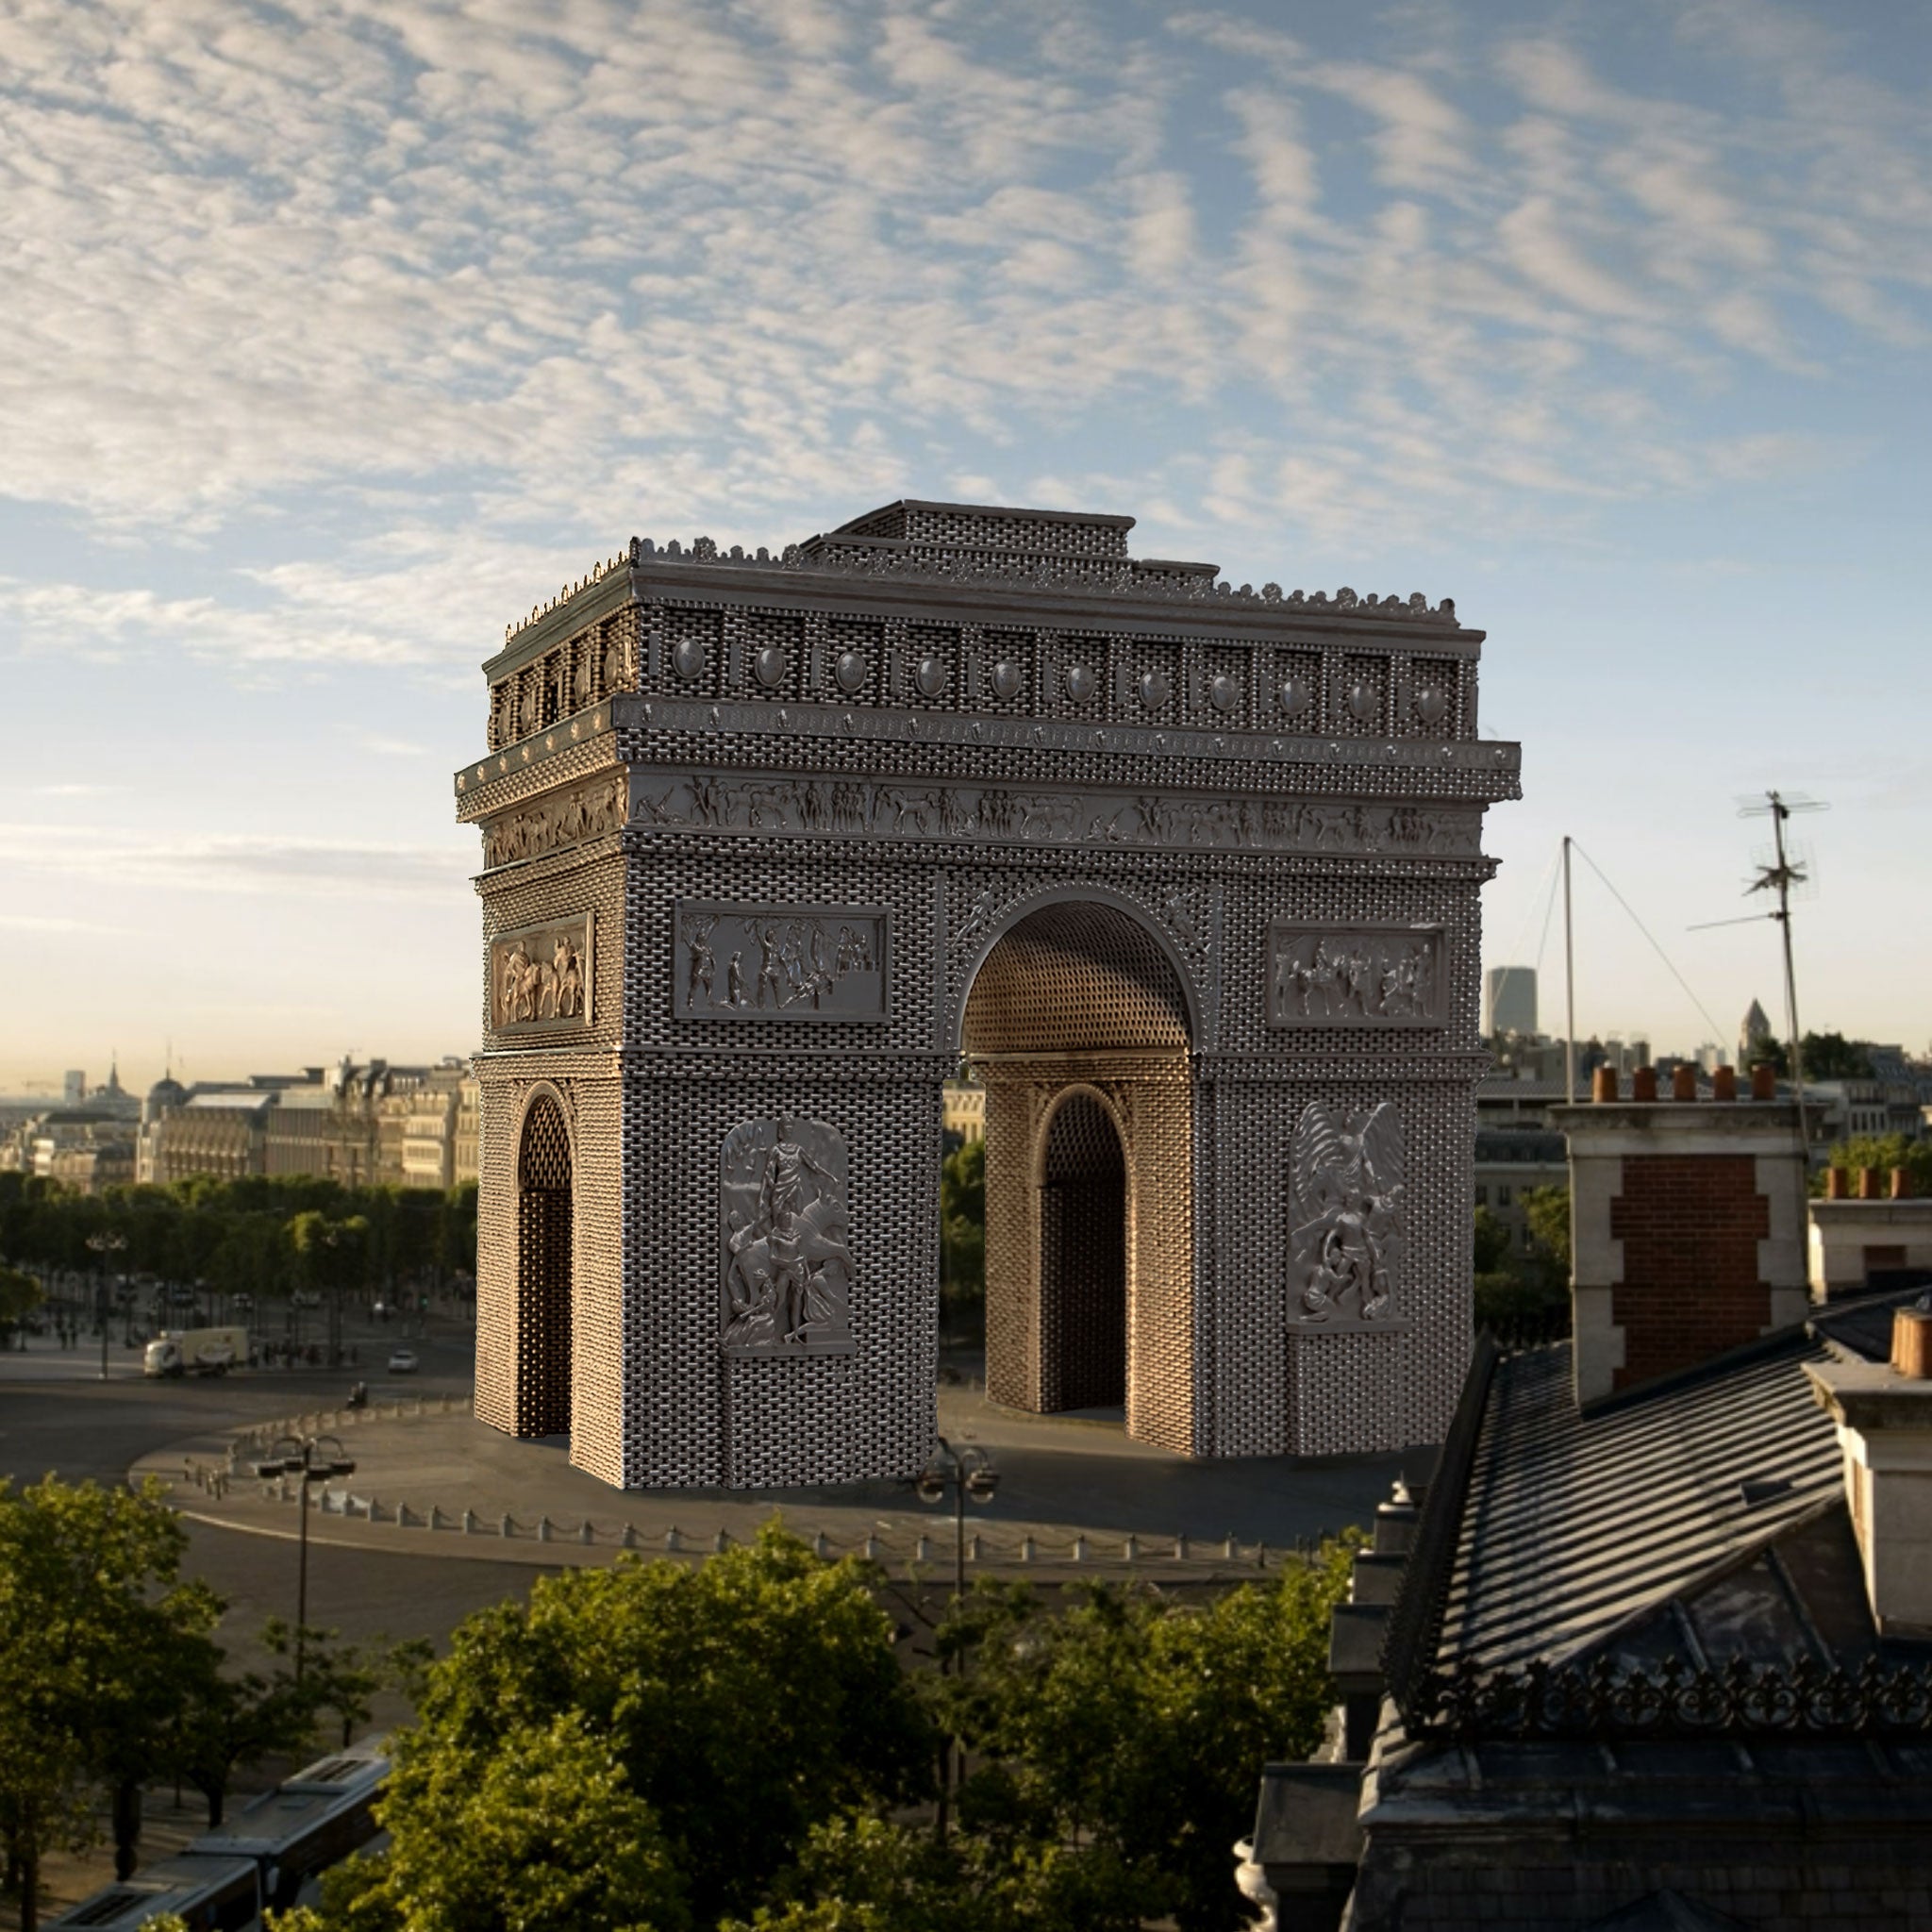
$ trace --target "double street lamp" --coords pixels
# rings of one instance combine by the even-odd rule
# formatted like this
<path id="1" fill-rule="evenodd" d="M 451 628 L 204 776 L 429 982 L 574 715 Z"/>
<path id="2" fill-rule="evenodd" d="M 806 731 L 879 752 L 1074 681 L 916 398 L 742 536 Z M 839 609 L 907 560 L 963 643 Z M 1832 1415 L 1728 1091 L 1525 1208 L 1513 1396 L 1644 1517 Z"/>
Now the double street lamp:
<path id="1" fill-rule="evenodd" d="M 990 1502 L 998 1488 L 999 1474 L 987 1452 L 974 1444 L 956 1448 L 942 1436 L 937 1438 L 937 1450 L 912 1485 L 921 1503 L 940 1504 L 951 1493 L 955 1517 L 955 1574 L 953 1604 L 956 1610 L 965 1592 L 965 1527 L 967 1500 L 982 1504 Z M 964 1760 L 956 1740 L 948 1739 L 942 1751 L 938 1827 L 941 1839 L 945 1836 L 956 1756 Z M 949 1655 L 941 1658 L 941 1671 L 950 1673 L 952 1658 Z"/>
<path id="2" fill-rule="evenodd" d="M 111 1231 L 101 1231 L 86 1237 L 86 1245 L 96 1257 L 97 1280 L 96 1309 L 101 1338 L 100 1380 L 108 1380 L 108 1325 L 107 1274 L 110 1257 L 125 1250 L 128 1242 L 125 1235 Z"/>
<path id="3" fill-rule="evenodd" d="M 255 1467 L 260 1479 L 294 1477 L 298 1483 L 298 1594 L 295 1642 L 295 1675 L 298 1682 L 303 1674 L 306 1641 L 307 1608 L 308 1487 L 313 1483 L 354 1474 L 356 1463 L 344 1454 L 342 1442 L 333 1435 L 300 1437 L 283 1437 Z"/>

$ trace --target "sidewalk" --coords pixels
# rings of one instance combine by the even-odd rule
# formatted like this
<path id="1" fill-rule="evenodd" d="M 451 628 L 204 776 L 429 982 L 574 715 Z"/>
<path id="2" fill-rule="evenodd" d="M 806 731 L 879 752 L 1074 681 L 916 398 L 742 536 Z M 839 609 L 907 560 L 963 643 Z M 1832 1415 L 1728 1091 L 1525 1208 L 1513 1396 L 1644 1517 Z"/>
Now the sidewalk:
<path id="1" fill-rule="evenodd" d="M 312 1411 L 287 1419 L 299 1433 L 334 1432 L 358 1466 L 353 1476 L 315 1488 L 308 1535 L 315 1543 L 544 1565 L 608 1561 L 619 1549 L 701 1556 L 728 1541 L 748 1541 L 774 1513 L 829 1555 L 867 1554 L 892 1567 L 951 1568 L 955 1550 L 951 1504 L 924 1507 L 907 1486 L 887 1482 L 776 1490 L 615 1491 L 569 1465 L 562 1439 L 519 1442 L 474 1420 L 466 1400 L 424 1393 L 359 1411 Z M 988 1451 L 1002 1477 L 991 1503 L 968 1506 L 969 1568 L 1016 1572 L 1253 1575 L 1281 1556 L 1353 1524 L 1366 1524 L 1399 1474 L 1424 1474 L 1434 1451 L 1317 1461 L 1286 1457 L 1195 1462 L 1126 1440 L 1114 1417 L 1026 1415 L 992 1407 L 975 1389 L 940 1389 L 940 1433 Z M 191 1519 L 244 1533 L 291 1538 L 296 1532 L 294 1490 L 254 1475 L 267 1438 L 231 1431 L 191 1439 L 139 1460 L 129 1474 L 159 1478 Z"/>

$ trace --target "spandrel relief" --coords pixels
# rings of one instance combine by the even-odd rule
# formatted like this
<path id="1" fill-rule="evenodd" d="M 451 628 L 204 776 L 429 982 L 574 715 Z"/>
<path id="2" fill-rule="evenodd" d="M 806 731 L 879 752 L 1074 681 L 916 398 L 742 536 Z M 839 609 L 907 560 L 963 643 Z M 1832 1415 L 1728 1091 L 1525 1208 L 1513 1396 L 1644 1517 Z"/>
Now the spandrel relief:
<path id="1" fill-rule="evenodd" d="M 673 1014 L 679 1020 L 823 1020 L 882 1024 L 886 1019 L 891 916 L 881 908 L 812 905 L 749 905 L 681 900 L 675 906 Z"/>
<path id="2" fill-rule="evenodd" d="M 588 911 L 573 918 L 503 934 L 491 941 L 490 999 L 492 1028 L 499 1034 L 574 1029 L 589 1024 L 591 1015 L 592 916 Z"/>
<path id="3" fill-rule="evenodd" d="M 1271 1028 L 1394 1026 L 1442 1026 L 1447 981 L 1445 935 L 1439 926 L 1315 926 L 1278 921 L 1269 927 L 1267 1016 Z"/>
<path id="4" fill-rule="evenodd" d="M 1312 1102 L 1304 1108 L 1292 1141 L 1291 1189 L 1291 1324 L 1304 1330 L 1390 1330 L 1410 1325 L 1401 1310 L 1402 1275 L 1407 1245 L 1406 1158 L 1402 1124 L 1394 1104 L 1383 1103 L 1359 1112 Z"/>
<path id="5" fill-rule="evenodd" d="M 725 1355 L 748 1357 L 856 1353 L 850 1320 L 850 1297 L 857 1273 L 849 1245 L 846 1145 L 839 1130 L 824 1121 L 786 1117 L 744 1122 L 726 1135 L 721 1154 L 721 1348 Z"/>

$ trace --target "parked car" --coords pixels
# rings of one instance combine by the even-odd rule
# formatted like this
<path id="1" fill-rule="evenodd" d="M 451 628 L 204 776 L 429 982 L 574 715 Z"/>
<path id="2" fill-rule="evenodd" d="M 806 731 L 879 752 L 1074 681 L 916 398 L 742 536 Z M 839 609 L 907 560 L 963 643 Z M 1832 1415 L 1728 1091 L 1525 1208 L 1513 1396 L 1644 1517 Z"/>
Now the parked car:
<path id="1" fill-rule="evenodd" d="M 322 1306 L 322 1298 L 317 1291 L 296 1291 L 291 1297 L 292 1304 L 297 1307 L 305 1309 L 315 1309 Z"/>
<path id="2" fill-rule="evenodd" d="M 169 1291 L 169 1299 L 173 1306 L 179 1307 L 192 1307 L 196 1300 L 196 1292 L 193 1288 L 184 1285 L 177 1285 Z"/>
<path id="3" fill-rule="evenodd" d="M 254 1304 L 252 1295 L 244 1291 L 230 1296 L 230 1306 L 239 1312 L 252 1310 Z"/>
<path id="4" fill-rule="evenodd" d="M 391 1374 L 415 1374 L 419 1367 L 419 1360 L 415 1352 L 407 1348 L 397 1348 L 390 1354 L 387 1370 Z"/>

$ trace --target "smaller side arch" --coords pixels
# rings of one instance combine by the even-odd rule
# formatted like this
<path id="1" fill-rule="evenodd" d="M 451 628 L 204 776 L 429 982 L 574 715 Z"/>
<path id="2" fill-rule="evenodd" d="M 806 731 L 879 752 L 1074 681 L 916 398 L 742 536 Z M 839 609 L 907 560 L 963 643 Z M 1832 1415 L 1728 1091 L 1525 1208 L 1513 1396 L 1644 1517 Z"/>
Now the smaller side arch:
<path id="1" fill-rule="evenodd" d="M 566 1098 L 551 1082 L 538 1082 L 525 1096 L 517 1132 L 516 1274 L 514 1433 L 522 1438 L 569 1433 L 571 1427 L 573 1249 L 575 1161 Z"/>
<path id="2" fill-rule="evenodd" d="M 1098 1089 L 1082 1081 L 1058 1091 L 1042 1118 L 1033 1165 L 1038 1205 L 1041 1407 L 1047 1412 L 1125 1405 L 1130 1341 L 1130 1163 L 1125 1127 L 1110 1099 Z"/>

